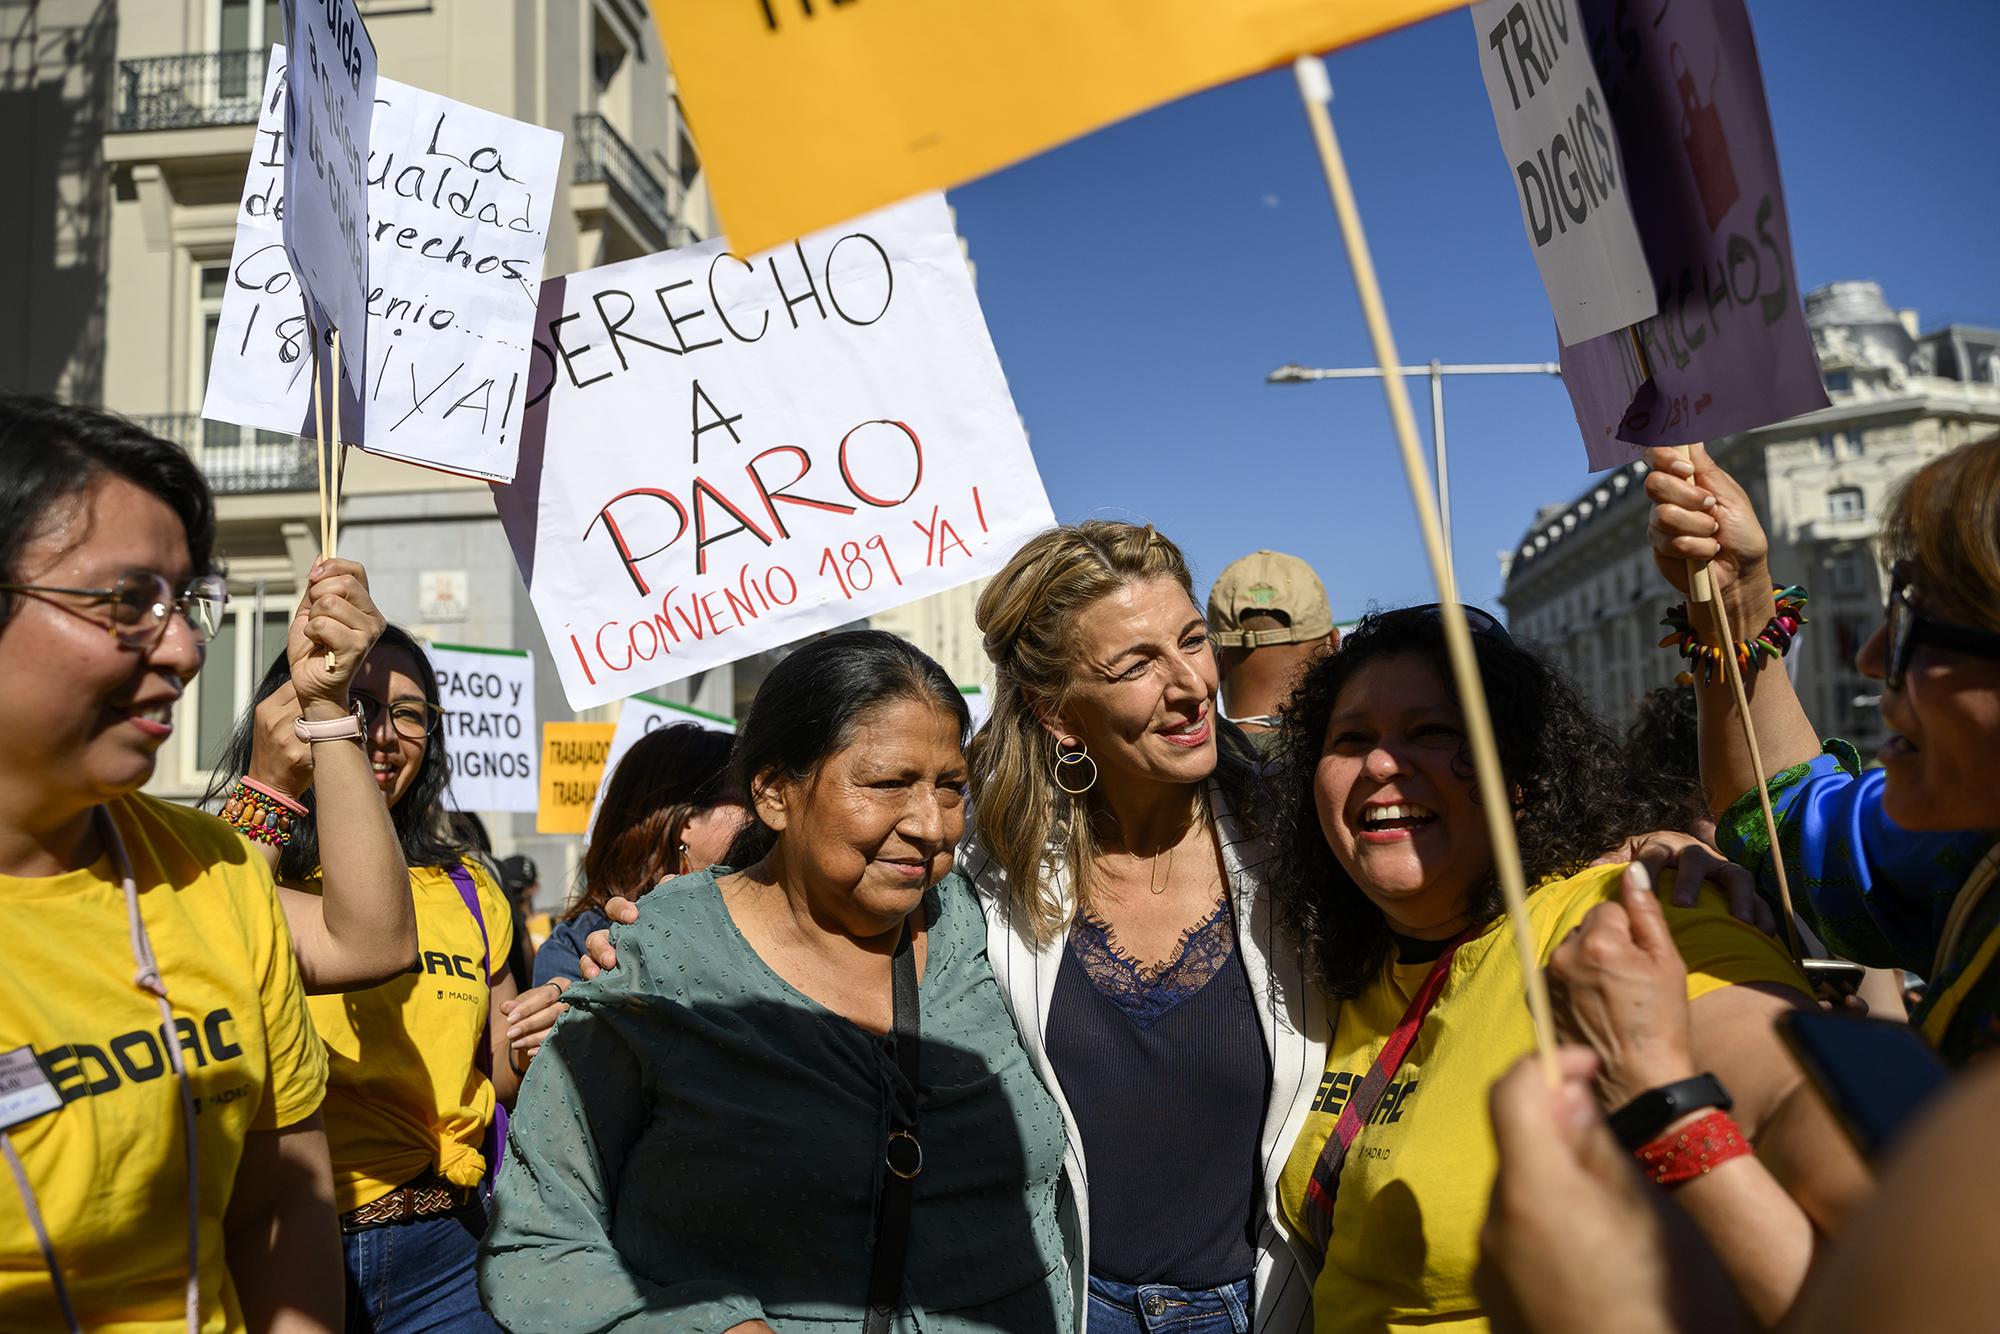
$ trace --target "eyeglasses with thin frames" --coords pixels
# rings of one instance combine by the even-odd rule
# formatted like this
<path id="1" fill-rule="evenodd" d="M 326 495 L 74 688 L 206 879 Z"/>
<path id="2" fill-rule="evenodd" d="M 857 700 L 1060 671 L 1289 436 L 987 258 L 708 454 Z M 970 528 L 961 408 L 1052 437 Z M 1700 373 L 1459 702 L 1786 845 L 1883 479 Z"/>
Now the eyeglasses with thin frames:
<path id="1" fill-rule="evenodd" d="M 402 699 L 387 704 L 361 691 L 351 689 L 350 696 L 360 707 L 365 727 L 371 731 L 376 727 L 386 706 L 392 729 L 407 740 L 423 740 L 434 732 L 442 716 L 442 708 L 426 701 Z"/>
<path id="2" fill-rule="evenodd" d="M 1889 690 L 1900 691 L 1914 651 L 1921 643 L 1991 659 L 2000 659 L 2000 633 L 1929 617 L 1918 608 L 1915 598 L 1914 569 L 1908 562 L 1897 562 L 1892 568 L 1892 584 L 1886 612 L 1888 632 L 1888 649 L 1883 686 Z"/>
<path id="3" fill-rule="evenodd" d="M 105 627 L 123 646 L 149 652 L 162 641 L 170 616 L 177 613 L 185 620 L 198 644 L 206 645 L 218 631 L 228 599 L 227 581 L 217 573 L 195 577 L 178 594 L 163 575 L 136 571 L 122 576 L 108 589 L 0 583 L 0 592 L 39 597 Z M 107 621 L 87 613 L 84 608 L 109 607 Z M 84 598 L 82 607 L 69 606 L 55 599 Z"/>

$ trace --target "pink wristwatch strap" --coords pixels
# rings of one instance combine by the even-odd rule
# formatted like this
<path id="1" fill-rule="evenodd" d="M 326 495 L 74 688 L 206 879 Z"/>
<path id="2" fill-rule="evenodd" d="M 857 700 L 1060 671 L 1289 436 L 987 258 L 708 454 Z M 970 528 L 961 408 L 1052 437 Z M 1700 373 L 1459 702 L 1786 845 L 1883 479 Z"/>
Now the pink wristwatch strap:
<path id="1" fill-rule="evenodd" d="M 358 701 L 354 704 L 352 712 L 339 718 L 321 721 L 309 721 L 301 717 L 294 722 L 294 734 L 300 740 L 309 744 L 325 741 L 360 740 L 366 737 L 361 707 Z"/>

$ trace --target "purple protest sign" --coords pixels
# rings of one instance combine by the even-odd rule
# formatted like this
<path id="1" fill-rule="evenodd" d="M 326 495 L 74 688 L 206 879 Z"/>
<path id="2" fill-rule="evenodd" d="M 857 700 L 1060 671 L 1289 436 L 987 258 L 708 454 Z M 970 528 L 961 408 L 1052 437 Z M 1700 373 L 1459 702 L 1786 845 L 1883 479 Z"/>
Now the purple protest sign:
<path id="1" fill-rule="evenodd" d="M 1633 327 L 1564 348 L 1561 357 L 1564 375 L 1593 470 L 1629 463 L 1643 446 L 1693 443 L 1783 420 L 1828 405 L 1799 299 L 1778 162 L 1755 44 L 1742 0 L 1581 0 L 1581 11 L 1620 144 L 1631 198 L 1659 299 L 1660 314 Z"/>

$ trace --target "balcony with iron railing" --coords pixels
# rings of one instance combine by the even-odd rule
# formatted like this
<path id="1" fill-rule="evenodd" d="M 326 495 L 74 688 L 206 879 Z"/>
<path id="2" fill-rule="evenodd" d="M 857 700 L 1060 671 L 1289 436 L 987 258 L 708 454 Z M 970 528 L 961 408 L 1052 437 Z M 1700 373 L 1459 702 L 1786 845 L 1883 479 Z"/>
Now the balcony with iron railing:
<path id="1" fill-rule="evenodd" d="M 228 495 L 316 489 L 318 482 L 313 442 L 281 433 L 247 428 L 205 419 L 192 412 L 138 417 L 136 423 L 149 432 L 180 446 L 198 462 L 214 493 Z"/>
<path id="2" fill-rule="evenodd" d="M 621 195 L 628 208 L 655 234 L 650 238 L 654 246 L 669 246 L 681 240 L 676 224 L 680 183 L 670 177 L 665 183 L 649 169 L 639 155 L 602 115 L 584 112 L 575 118 L 573 182 L 583 185 L 604 183 Z"/>
<path id="3" fill-rule="evenodd" d="M 257 119 L 268 52 L 262 51 L 231 51 L 150 57 L 120 61 L 112 126 L 113 131 L 143 131 L 254 124 Z"/>

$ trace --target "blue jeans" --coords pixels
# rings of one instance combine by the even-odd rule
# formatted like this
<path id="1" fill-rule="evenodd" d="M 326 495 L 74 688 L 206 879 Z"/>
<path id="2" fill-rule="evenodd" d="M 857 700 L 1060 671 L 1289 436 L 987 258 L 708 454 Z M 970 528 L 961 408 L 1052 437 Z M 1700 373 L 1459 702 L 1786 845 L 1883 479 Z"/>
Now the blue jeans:
<path id="1" fill-rule="evenodd" d="M 1089 1276 L 1088 1334 L 1250 1334 L 1253 1288 L 1249 1278 L 1215 1289 L 1189 1290 L 1161 1284 L 1132 1286 L 1093 1275 Z"/>
<path id="2" fill-rule="evenodd" d="M 346 1275 L 346 1334 L 497 1334 L 501 1327 L 485 1312 L 478 1297 L 476 1268 L 479 1243 L 486 1222 L 484 1209 L 476 1203 L 458 1213 L 369 1228 L 342 1235 Z"/>

